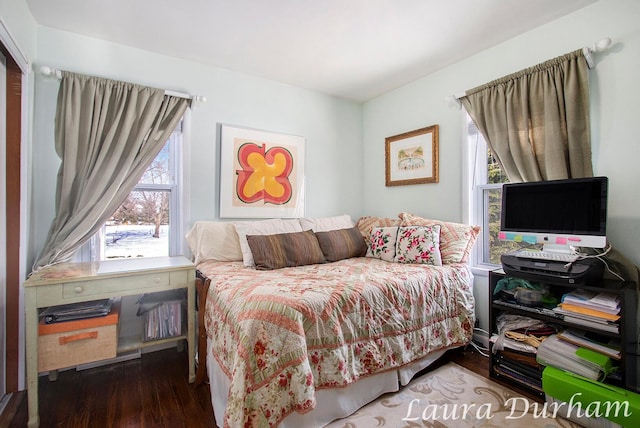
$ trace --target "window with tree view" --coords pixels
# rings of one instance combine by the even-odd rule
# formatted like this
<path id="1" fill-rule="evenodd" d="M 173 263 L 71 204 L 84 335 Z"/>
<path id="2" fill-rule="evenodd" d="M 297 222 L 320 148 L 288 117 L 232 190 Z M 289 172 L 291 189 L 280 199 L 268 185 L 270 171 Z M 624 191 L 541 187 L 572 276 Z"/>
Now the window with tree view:
<path id="1" fill-rule="evenodd" d="M 182 138 L 182 124 L 181 122 L 159 153 L 149 166 L 135 187 L 98 234 L 93 245 L 94 258 L 99 260 L 136 257 L 152 257 L 173 255 L 171 244 L 177 240 L 173 225 L 177 225 L 179 213 L 177 200 L 178 200 L 177 170 Z"/>
<path id="2" fill-rule="evenodd" d="M 474 157 L 470 163 L 473 170 L 470 175 L 472 182 L 470 186 L 471 190 L 471 217 L 473 223 L 481 225 L 482 231 L 476 246 L 475 265 L 500 265 L 500 256 L 506 252 L 513 250 L 521 246 L 521 244 L 507 241 L 501 241 L 499 237 L 501 208 L 502 184 L 510 182 L 491 152 L 483 137 L 469 117 L 468 122 L 468 143 L 470 147 L 469 153 Z"/>

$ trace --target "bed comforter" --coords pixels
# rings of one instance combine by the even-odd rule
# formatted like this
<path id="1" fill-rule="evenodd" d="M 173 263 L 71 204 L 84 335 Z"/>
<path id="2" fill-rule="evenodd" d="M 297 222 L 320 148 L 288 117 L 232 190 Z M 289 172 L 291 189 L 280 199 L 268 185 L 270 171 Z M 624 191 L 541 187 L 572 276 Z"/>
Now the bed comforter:
<path id="1" fill-rule="evenodd" d="M 197 267 L 211 279 L 205 312 L 205 325 L 214 357 L 231 382 L 224 422 L 225 427 L 275 426 L 291 412 L 305 413 L 315 407 L 315 390 L 325 388 L 340 388 L 351 384 L 361 378 L 404 366 L 434 351 L 468 343 L 471 339 L 474 322 L 474 305 L 471 273 L 466 265 L 459 264 L 440 267 L 392 263 L 372 258 L 352 258 L 331 263 L 263 271 L 245 267 L 239 262 L 203 262 Z"/>

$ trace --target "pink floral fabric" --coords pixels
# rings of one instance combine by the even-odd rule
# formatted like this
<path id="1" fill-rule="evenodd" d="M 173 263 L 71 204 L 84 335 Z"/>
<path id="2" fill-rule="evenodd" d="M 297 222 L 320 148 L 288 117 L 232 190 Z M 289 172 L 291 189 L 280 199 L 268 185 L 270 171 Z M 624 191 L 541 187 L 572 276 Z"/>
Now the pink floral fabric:
<path id="1" fill-rule="evenodd" d="M 403 212 L 399 214 L 403 226 L 409 226 L 414 225 L 425 226 L 440 225 L 440 250 L 443 264 L 462 263 L 467 263 L 470 254 L 480 232 L 480 227 L 471 225 L 427 219 Z"/>
<path id="2" fill-rule="evenodd" d="M 433 226 L 417 226 L 399 227 L 397 236 L 395 261 L 399 263 L 409 263 L 428 264 L 441 267 L 442 263 L 439 246 L 440 225 Z"/>
<path id="3" fill-rule="evenodd" d="M 387 261 L 388 262 L 394 262 L 396 255 L 396 246 L 398 231 L 398 227 L 373 227 L 367 241 L 367 250 L 366 257 L 371 257 Z"/>
<path id="4" fill-rule="evenodd" d="M 239 262 L 203 262 L 197 267 L 211 279 L 205 311 L 205 324 L 213 356 L 231 381 L 224 421 L 224 427 L 275 426 L 291 412 L 305 413 L 315 407 L 315 393 L 318 389 L 343 387 L 367 376 L 401 367 L 437 350 L 468 343 L 471 339 L 474 322 L 474 303 L 471 288 L 472 277 L 466 265 L 433 266 L 391 263 L 376 259 L 359 257 L 325 264 L 302 266 L 271 271 L 258 271 Z"/>

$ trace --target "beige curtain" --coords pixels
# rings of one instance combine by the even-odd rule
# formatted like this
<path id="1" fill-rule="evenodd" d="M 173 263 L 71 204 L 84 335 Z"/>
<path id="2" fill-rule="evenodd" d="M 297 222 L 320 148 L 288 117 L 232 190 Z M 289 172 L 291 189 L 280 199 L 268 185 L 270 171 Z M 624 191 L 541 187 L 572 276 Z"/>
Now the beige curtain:
<path id="1" fill-rule="evenodd" d="M 51 226 L 44 247 L 34 265 L 34 269 L 69 260 L 81 245 L 89 239 L 115 211 L 126 198 L 179 122 L 190 102 L 188 99 L 164 95 L 164 90 L 68 72 L 63 72 L 58 96 L 55 123 L 55 143 L 56 151 L 62 161 L 58 174 L 56 197 L 56 214 Z"/>
<path id="2" fill-rule="evenodd" d="M 511 182 L 523 182 L 592 176 L 589 105 L 588 68 L 581 49 L 470 90 L 461 99 L 463 105 L 481 132 L 497 160 Z"/>

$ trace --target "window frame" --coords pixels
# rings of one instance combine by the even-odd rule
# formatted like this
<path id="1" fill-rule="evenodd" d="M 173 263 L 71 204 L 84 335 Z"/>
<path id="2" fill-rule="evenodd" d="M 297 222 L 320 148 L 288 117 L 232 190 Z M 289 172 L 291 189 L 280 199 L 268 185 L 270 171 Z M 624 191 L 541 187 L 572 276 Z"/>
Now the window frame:
<path id="1" fill-rule="evenodd" d="M 487 273 L 500 267 L 499 264 L 490 263 L 489 214 L 489 191 L 502 188 L 503 183 L 487 183 L 488 170 L 486 153 L 488 149 L 486 142 L 466 111 L 464 117 L 464 127 L 463 138 L 467 161 L 466 182 L 467 215 L 470 224 L 480 225 L 481 230 L 470 257 L 470 264 L 476 273 Z"/>
<path id="2" fill-rule="evenodd" d="M 176 256 L 184 253 L 184 246 L 185 222 L 188 217 L 188 182 L 185 165 L 189 160 L 188 140 L 190 133 L 190 108 L 187 108 L 179 124 L 166 141 L 169 141 L 169 173 L 171 177 L 170 184 L 161 184 L 139 183 L 130 191 L 169 191 L 169 217 L 168 256 Z M 105 261 L 104 253 L 105 225 L 80 248 L 73 261 L 87 262 L 92 261 Z"/>

